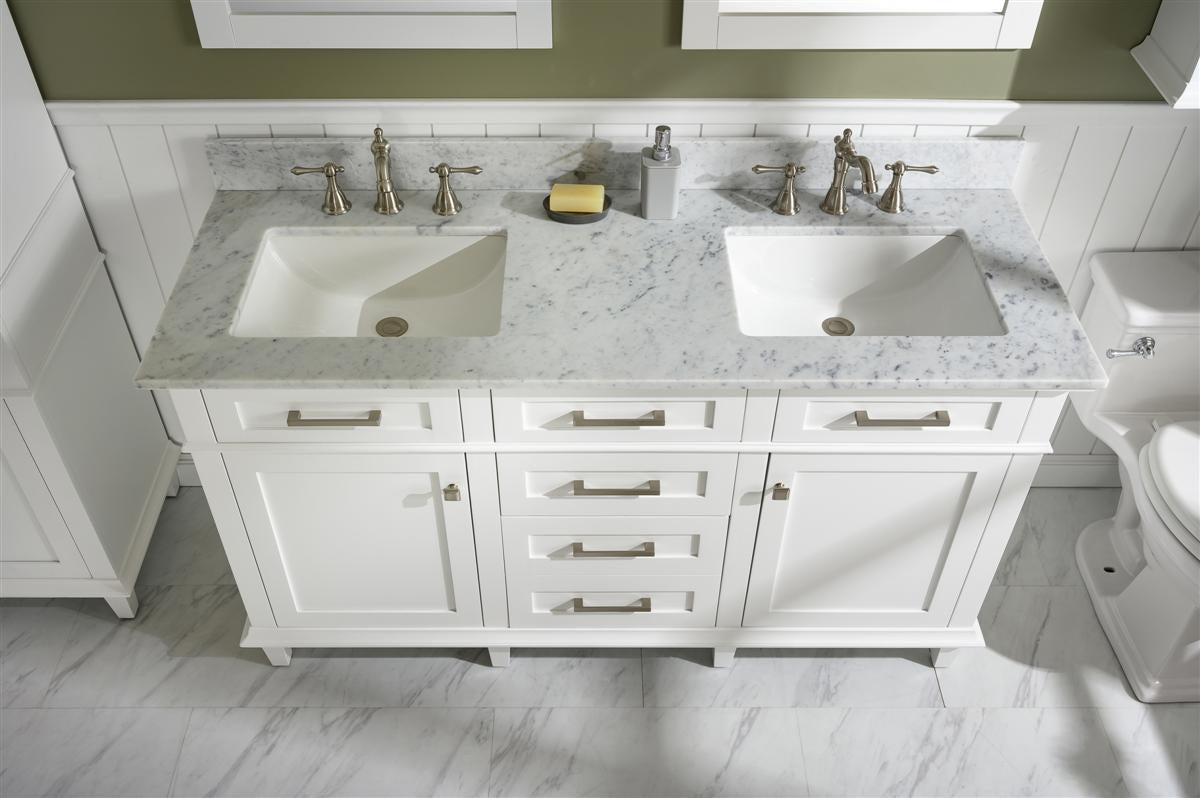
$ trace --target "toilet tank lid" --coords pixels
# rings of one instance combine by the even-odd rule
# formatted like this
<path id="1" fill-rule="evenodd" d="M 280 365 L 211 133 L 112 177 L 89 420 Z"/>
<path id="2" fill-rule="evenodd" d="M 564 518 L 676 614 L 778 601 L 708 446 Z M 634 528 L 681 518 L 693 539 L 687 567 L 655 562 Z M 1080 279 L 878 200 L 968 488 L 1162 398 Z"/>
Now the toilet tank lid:
<path id="1" fill-rule="evenodd" d="M 1200 251 L 1159 251 L 1155 252 L 1113 252 L 1096 254 L 1091 261 L 1091 270 L 1095 285 L 1094 290 L 1109 294 L 1113 305 L 1124 310 L 1128 325 L 1136 327 L 1197 327 L 1200 323 Z"/>

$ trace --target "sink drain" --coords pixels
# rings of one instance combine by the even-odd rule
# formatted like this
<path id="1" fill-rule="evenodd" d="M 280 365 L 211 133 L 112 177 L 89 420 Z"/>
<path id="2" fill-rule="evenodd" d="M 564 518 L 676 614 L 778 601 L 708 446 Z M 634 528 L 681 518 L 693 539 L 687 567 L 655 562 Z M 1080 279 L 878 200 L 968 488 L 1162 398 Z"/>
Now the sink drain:
<path id="1" fill-rule="evenodd" d="M 853 334 L 855 330 L 855 326 L 850 320 L 843 317 L 831 317 L 824 320 L 821 325 L 822 329 L 827 335 L 834 336 L 849 336 Z"/>
<path id="2" fill-rule="evenodd" d="M 409 329 L 409 323 L 401 317 L 390 316 L 379 320 L 375 326 L 375 329 L 378 335 L 384 337 L 396 337 L 403 336 Z"/>

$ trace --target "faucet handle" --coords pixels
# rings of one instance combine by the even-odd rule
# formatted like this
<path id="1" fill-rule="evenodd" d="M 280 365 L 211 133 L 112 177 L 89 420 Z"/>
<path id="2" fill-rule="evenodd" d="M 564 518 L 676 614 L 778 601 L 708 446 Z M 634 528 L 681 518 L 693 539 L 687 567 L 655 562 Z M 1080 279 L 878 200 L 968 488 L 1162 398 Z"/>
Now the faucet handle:
<path id="1" fill-rule="evenodd" d="M 885 169 L 891 171 L 895 174 L 903 175 L 906 171 L 911 171 L 932 174 L 936 174 L 940 171 L 936 165 L 920 166 L 907 165 L 904 161 L 898 160 L 892 163 L 885 164 Z"/>
<path id="2" fill-rule="evenodd" d="M 892 172 L 892 181 L 881 197 L 877 205 L 879 209 L 887 213 L 898 213 L 906 209 L 903 199 L 901 184 L 903 175 L 908 171 L 921 172 L 931 174 L 939 173 L 938 167 L 933 165 L 925 166 L 911 166 L 900 160 L 885 165 L 885 169 Z"/>
<path id="3" fill-rule="evenodd" d="M 756 174 L 771 172 L 782 172 L 785 177 L 784 183 L 771 207 L 774 212 L 781 215 L 793 215 L 798 211 L 795 194 L 795 177 L 806 170 L 805 167 L 790 161 L 782 166 L 753 165 L 750 170 Z"/>
<path id="4" fill-rule="evenodd" d="M 454 216 L 462 210 L 462 204 L 457 198 L 449 182 L 449 175 L 456 173 L 464 173 L 478 175 L 483 171 L 480 166 L 452 167 L 443 162 L 429 168 L 429 172 L 438 175 L 440 180 L 438 190 L 433 207 L 435 213 L 442 216 Z"/>
<path id="5" fill-rule="evenodd" d="M 440 177 L 451 174 L 458 173 L 466 173 L 476 175 L 481 174 L 483 170 L 480 166 L 452 167 L 444 162 L 434 166 L 429 167 L 429 172 L 436 174 Z"/>
<path id="6" fill-rule="evenodd" d="M 348 212 L 352 207 L 351 203 L 337 183 L 337 175 L 345 172 L 344 167 L 332 162 L 326 162 L 323 166 L 313 167 L 293 166 L 290 171 L 294 175 L 321 174 L 325 175 L 327 179 L 327 186 L 322 209 L 327 215 L 342 215 Z"/>
<path id="7" fill-rule="evenodd" d="M 806 171 L 806 167 L 790 161 L 782 166 L 753 165 L 750 170 L 756 174 L 772 172 L 780 172 L 784 173 L 786 178 L 793 178 Z"/>

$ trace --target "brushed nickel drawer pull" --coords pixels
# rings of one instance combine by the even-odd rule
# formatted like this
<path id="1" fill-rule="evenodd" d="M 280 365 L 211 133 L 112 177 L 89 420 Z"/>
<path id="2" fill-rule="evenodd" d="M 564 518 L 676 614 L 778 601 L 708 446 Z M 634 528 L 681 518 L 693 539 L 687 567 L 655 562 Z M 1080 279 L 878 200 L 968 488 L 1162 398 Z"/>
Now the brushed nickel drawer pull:
<path id="1" fill-rule="evenodd" d="M 777 482 L 772 487 L 771 492 L 773 500 L 780 500 L 785 501 L 789 499 L 790 495 L 790 489 L 782 482 Z"/>
<path id="2" fill-rule="evenodd" d="M 461 489 L 454 483 L 450 483 L 443 489 L 444 501 L 461 501 Z"/>
<path id="3" fill-rule="evenodd" d="M 585 417 L 585 411 L 576 410 L 572 412 L 572 426 L 577 427 L 660 427 L 665 426 L 665 410 L 653 410 L 646 416 L 635 418 L 598 418 L 590 419 Z"/>
<path id="4" fill-rule="evenodd" d="M 857 427 L 948 427 L 951 423 L 949 412 L 944 410 L 935 411 L 932 418 L 928 417 L 915 419 L 873 419 L 869 417 L 868 411 L 860 410 L 854 412 L 854 419 Z"/>
<path id="5" fill-rule="evenodd" d="M 302 418 L 300 410 L 290 410 L 287 415 L 286 423 L 288 427 L 377 427 L 381 425 L 382 410 L 372 410 L 368 412 L 366 418 Z"/>
<path id="6" fill-rule="evenodd" d="M 660 480 L 647 480 L 647 487 L 627 488 L 587 488 L 581 478 L 572 481 L 572 495 L 582 497 L 620 497 L 661 496 Z"/>
<path id="7" fill-rule="evenodd" d="M 589 606 L 584 604 L 584 598 L 577 597 L 572 600 L 572 613 L 606 613 L 613 614 L 636 613 L 652 612 L 651 597 L 641 597 L 636 604 L 628 605 L 593 605 Z"/>
<path id="8" fill-rule="evenodd" d="M 624 558 L 655 557 L 655 542 L 647 541 L 632 549 L 620 550 L 585 550 L 583 542 L 574 542 L 571 549 L 573 558 Z"/>

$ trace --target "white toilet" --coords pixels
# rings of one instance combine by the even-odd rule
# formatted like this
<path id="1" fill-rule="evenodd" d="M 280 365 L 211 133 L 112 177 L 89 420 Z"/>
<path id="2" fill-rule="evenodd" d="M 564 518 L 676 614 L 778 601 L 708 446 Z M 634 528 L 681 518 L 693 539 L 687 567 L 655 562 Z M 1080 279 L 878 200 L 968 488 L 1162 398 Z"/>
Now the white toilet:
<path id="1" fill-rule="evenodd" d="M 1085 427 L 1118 455 L 1122 490 L 1115 517 L 1093 523 L 1082 532 L 1077 545 L 1077 561 L 1101 623 L 1137 696 L 1147 702 L 1200 701 L 1200 382 L 1200 251 L 1180 252 L 1108 253 L 1095 256 L 1091 265 L 1095 285 L 1082 319 L 1086 332 L 1108 370 L 1109 386 L 1097 392 L 1072 394 L 1073 403 Z"/>

